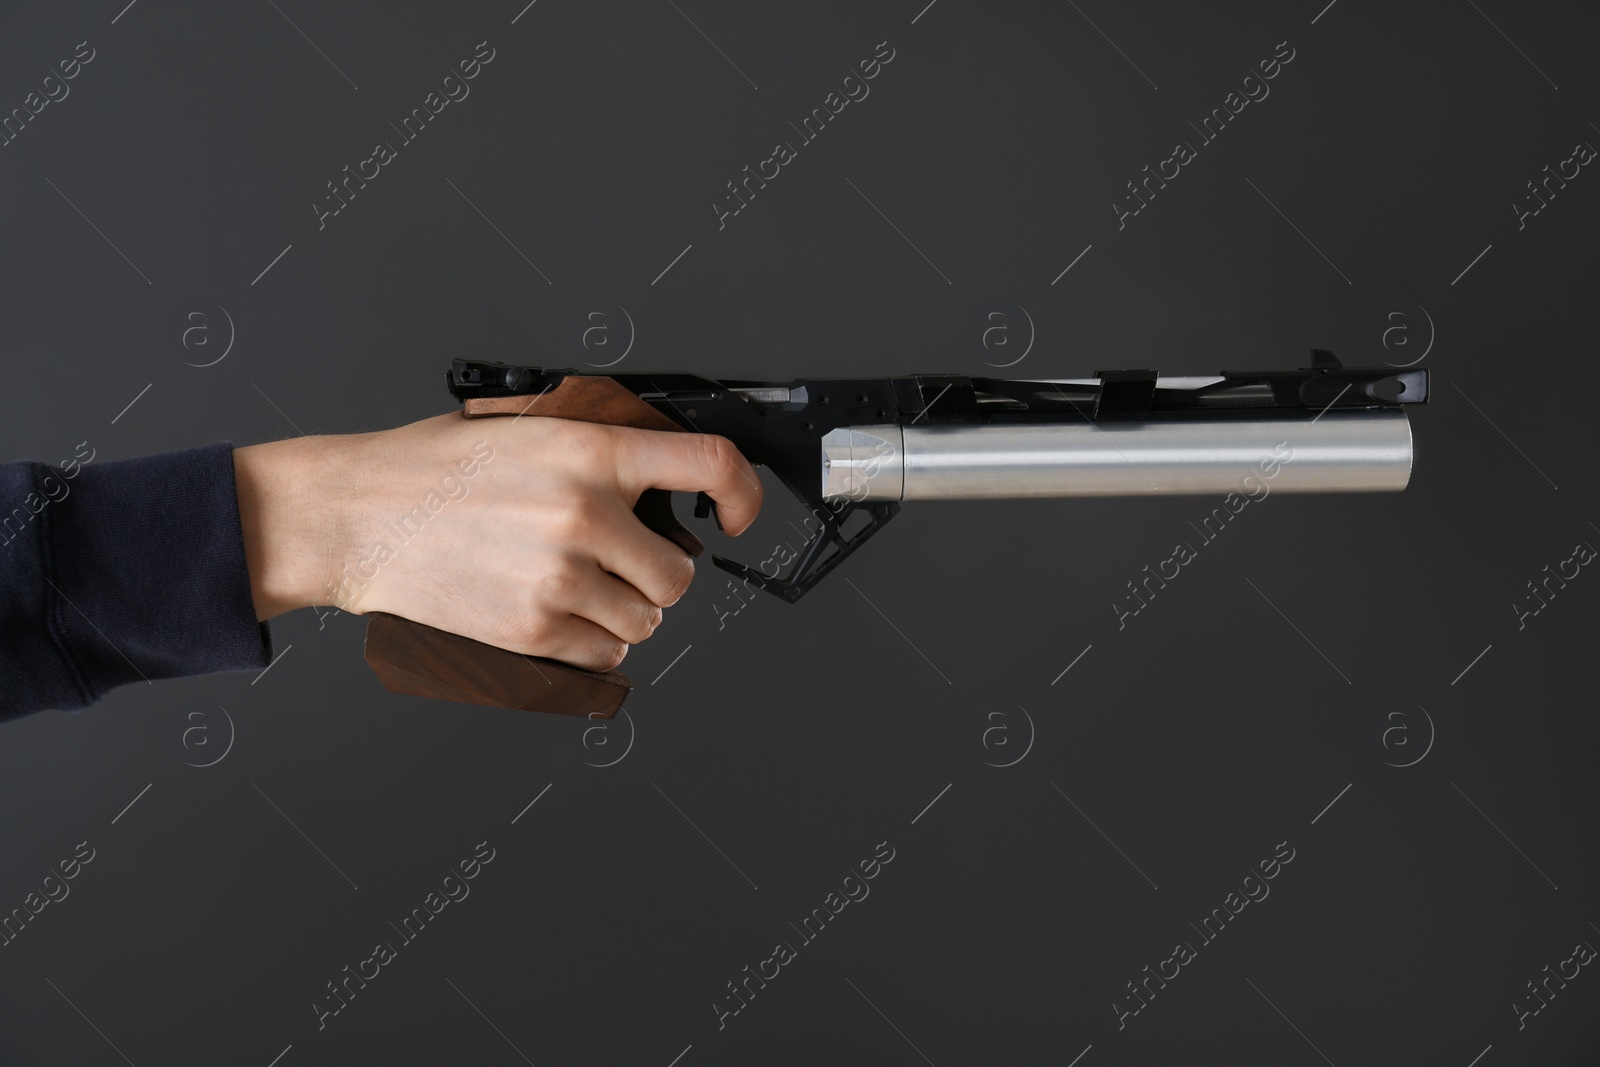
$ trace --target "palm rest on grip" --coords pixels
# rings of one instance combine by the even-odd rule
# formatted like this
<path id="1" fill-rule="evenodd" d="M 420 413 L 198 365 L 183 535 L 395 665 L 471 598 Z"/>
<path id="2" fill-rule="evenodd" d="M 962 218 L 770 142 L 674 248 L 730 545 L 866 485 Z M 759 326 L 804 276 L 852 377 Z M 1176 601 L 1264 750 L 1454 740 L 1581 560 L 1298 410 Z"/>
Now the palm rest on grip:
<path id="1" fill-rule="evenodd" d="M 619 671 L 591 672 L 552 659 L 523 655 L 386 613 L 371 613 L 365 639 L 365 659 L 385 688 L 397 693 L 513 709 L 609 719 L 615 715 L 633 684 Z M 533 415 L 664 431 L 684 430 L 611 378 L 571 376 L 543 395 L 468 399 L 463 408 L 464 418 Z M 641 496 L 633 512 L 648 527 L 697 558 L 705 550 L 701 541 L 674 518 L 669 491 L 649 488 Z"/>

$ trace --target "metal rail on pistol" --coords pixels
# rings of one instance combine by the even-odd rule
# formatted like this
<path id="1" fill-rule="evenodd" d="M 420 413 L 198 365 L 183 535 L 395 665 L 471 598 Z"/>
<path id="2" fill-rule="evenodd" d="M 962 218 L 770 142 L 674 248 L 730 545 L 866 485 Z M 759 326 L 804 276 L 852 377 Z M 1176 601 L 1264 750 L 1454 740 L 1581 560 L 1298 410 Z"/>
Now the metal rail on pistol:
<path id="1" fill-rule="evenodd" d="M 1274 490 L 1294 492 L 1398 491 L 1408 484 L 1414 450 L 1406 407 L 1427 402 L 1428 371 L 1344 368 L 1331 352 L 1313 349 L 1310 368 L 1164 378 L 1149 370 L 1104 371 L 1078 379 L 995 379 L 942 374 L 870 379 L 810 379 L 779 383 L 711 379 L 685 374 L 595 374 L 456 358 L 446 379 L 466 418 L 524 415 L 726 436 L 754 464 L 768 468 L 806 507 L 809 538 L 783 571 L 769 560 L 757 568 L 717 555 L 714 565 L 790 602 L 798 600 L 894 518 L 905 501 L 1226 493 L 1262 459 L 1275 457 Z M 365 656 L 382 683 L 392 691 L 478 704 L 606 718 L 614 715 L 632 685 L 620 672 L 589 672 L 555 661 L 511 652 L 393 616 L 375 613 L 369 619 Z M 645 525 L 698 557 L 705 547 L 673 514 L 669 492 L 652 488 L 642 495 L 634 511 Z M 703 519 L 715 511 L 711 498 L 698 493 L 694 513 Z"/>

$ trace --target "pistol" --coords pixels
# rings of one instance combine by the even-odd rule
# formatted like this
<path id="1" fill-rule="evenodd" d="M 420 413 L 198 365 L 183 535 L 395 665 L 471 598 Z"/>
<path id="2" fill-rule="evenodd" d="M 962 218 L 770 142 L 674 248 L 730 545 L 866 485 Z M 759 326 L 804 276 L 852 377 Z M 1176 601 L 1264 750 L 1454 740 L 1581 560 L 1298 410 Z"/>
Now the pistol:
<path id="1" fill-rule="evenodd" d="M 775 383 L 651 373 L 594 375 L 572 370 L 454 359 L 446 377 L 465 418 L 508 416 L 554 417 L 656 430 L 721 435 L 731 440 L 752 464 L 767 468 L 806 508 L 805 544 L 788 559 L 751 566 L 714 554 L 714 565 L 786 601 L 796 602 L 913 501 L 1228 493 L 1247 475 L 1272 463 L 1273 489 L 1291 492 L 1401 491 L 1411 478 L 1413 447 L 1407 407 L 1428 400 L 1428 370 L 1346 369 L 1330 351 L 1314 349 L 1310 368 L 1163 377 L 1150 370 L 1101 371 L 1084 379 L 998 379 L 942 373 L 866 379 L 809 379 Z M 370 615 L 364 657 L 384 686 L 394 692 L 507 708 L 610 719 L 620 707 L 632 683 L 619 671 L 590 672 L 557 661 L 515 653 L 381 612 Z M 653 488 L 641 495 L 634 512 L 645 525 L 698 558 L 705 546 L 674 514 L 670 492 Z M 696 518 L 714 517 L 715 504 L 702 492 L 693 504 Z"/>

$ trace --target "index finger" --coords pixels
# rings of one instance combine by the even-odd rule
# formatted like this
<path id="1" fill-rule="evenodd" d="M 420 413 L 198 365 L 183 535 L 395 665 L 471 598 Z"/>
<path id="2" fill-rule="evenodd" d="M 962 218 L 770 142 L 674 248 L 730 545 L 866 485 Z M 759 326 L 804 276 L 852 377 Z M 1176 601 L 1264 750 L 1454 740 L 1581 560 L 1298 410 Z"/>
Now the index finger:
<path id="1" fill-rule="evenodd" d="M 761 506 L 764 491 L 755 470 L 728 438 L 693 432 L 674 432 L 618 428 L 617 469 L 620 482 L 631 496 L 650 488 L 705 493 L 715 501 L 720 525 L 729 535 L 739 535 L 752 524 Z"/>

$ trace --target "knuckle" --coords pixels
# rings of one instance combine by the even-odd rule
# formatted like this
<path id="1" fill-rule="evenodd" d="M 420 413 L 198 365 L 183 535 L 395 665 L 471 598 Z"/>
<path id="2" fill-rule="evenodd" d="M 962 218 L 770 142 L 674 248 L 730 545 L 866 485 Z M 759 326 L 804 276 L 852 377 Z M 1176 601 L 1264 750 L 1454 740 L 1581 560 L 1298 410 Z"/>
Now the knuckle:
<path id="1" fill-rule="evenodd" d="M 614 669 L 622 663 L 626 656 L 628 649 L 628 644 L 619 641 L 602 645 L 597 651 L 597 660 L 603 664 L 602 669 L 607 670 Z"/>
<path id="2" fill-rule="evenodd" d="M 625 632 L 618 633 L 627 643 L 634 644 L 644 641 L 652 635 L 662 619 L 661 609 L 646 601 L 631 606 Z"/>
<path id="3" fill-rule="evenodd" d="M 674 568 L 666 582 L 664 594 L 661 607 L 670 607 L 686 594 L 695 573 L 695 563 L 693 557 L 684 555 L 679 566 Z"/>
<path id="4" fill-rule="evenodd" d="M 561 447 L 572 454 L 584 469 L 604 469 L 616 465 L 617 435 L 614 427 L 604 424 L 565 419 L 552 419 L 548 421 L 561 423 Z"/>
<path id="5" fill-rule="evenodd" d="M 569 561 L 552 568 L 542 575 L 539 582 L 540 597 L 545 603 L 562 606 L 570 605 L 579 594 L 580 582 L 577 572 Z"/>
<path id="6" fill-rule="evenodd" d="M 526 614 L 520 623 L 515 626 L 512 631 L 522 646 L 519 650 L 527 654 L 537 654 L 550 647 L 554 641 L 557 633 L 557 622 L 554 616 L 541 610 L 535 610 Z"/>
<path id="7" fill-rule="evenodd" d="M 592 537 L 595 531 L 595 511 L 592 501 L 582 494 L 575 493 L 556 498 L 548 503 L 545 517 L 551 532 L 557 540 L 566 543 L 583 542 Z"/>
<path id="8" fill-rule="evenodd" d="M 731 477 L 738 468 L 739 453 L 731 441 L 725 437 L 717 435 L 701 435 L 699 442 L 700 453 L 699 458 L 706 472 L 716 479 Z"/>

